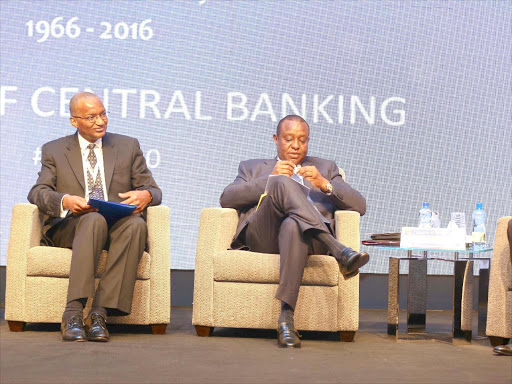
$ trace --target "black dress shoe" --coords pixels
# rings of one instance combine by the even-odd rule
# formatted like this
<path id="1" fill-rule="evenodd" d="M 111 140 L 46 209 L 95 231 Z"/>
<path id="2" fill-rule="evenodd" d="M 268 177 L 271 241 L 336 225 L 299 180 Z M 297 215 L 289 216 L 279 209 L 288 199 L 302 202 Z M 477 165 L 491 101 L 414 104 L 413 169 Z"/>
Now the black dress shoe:
<path id="1" fill-rule="evenodd" d="M 512 343 L 510 343 L 506 345 L 501 345 L 494 347 L 493 351 L 494 353 L 503 355 L 512 356 Z"/>
<path id="2" fill-rule="evenodd" d="M 356 270 L 352 272 L 343 274 L 344 279 L 347 280 L 359 274 L 359 269 Z"/>
<path id="3" fill-rule="evenodd" d="M 343 274 L 346 279 L 354 276 L 358 274 L 361 267 L 368 263 L 369 259 L 369 254 L 365 252 L 358 252 L 352 249 L 347 247 L 340 254 L 341 257 L 337 258 L 340 268 L 341 273 Z"/>
<path id="4" fill-rule="evenodd" d="M 61 323 L 61 329 L 62 339 L 65 341 L 87 341 L 87 336 L 84 328 L 83 317 L 84 316 L 78 315 L 69 318 Z"/>
<path id="5" fill-rule="evenodd" d="M 295 331 L 293 322 L 287 322 L 285 321 L 278 324 L 278 346 L 284 348 L 301 348 L 301 342 L 299 338 L 297 331 Z"/>
<path id="6" fill-rule="evenodd" d="M 109 333 L 106 326 L 106 319 L 103 315 L 96 313 L 91 313 L 88 317 L 86 321 L 87 330 L 88 330 L 87 336 L 89 341 L 105 342 L 109 342 Z"/>

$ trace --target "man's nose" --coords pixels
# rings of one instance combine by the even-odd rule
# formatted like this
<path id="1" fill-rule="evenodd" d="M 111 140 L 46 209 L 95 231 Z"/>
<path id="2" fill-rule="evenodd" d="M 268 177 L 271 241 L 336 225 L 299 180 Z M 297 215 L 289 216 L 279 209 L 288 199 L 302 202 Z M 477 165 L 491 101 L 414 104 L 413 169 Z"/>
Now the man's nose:
<path id="1" fill-rule="evenodd" d="M 105 125 L 105 121 L 102 119 L 100 115 L 97 115 L 95 118 L 95 124 L 100 125 L 98 126 L 102 126 Z"/>
<path id="2" fill-rule="evenodd" d="M 292 143 L 292 148 L 296 149 L 300 148 L 300 145 L 298 140 L 293 140 Z"/>

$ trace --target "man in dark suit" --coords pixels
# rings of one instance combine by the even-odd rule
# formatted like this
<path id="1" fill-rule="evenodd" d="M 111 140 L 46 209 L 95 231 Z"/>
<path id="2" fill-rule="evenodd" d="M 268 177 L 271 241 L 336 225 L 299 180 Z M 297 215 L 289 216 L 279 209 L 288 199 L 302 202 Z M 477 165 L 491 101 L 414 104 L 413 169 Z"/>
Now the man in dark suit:
<path id="1" fill-rule="evenodd" d="M 238 174 L 234 182 L 225 188 L 220 199 L 221 207 L 238 209 L 240 220 L 232 245 L 233 249 L 245 246 L 256 252 L 280 253 L 280 281 L 276 296 L 281 302 L 281 312 L 278 322 L 278 346 L 283 347 L 300 347 L 300 340 L 294 328 L 293 316 L 304 268 L 309 254 L 321 254 L 329 252 L 336 259 L 345 278 L 353 277 L 359 272 L 359 268 L 368 263 L 369 257 L 367 253 L 359 253 L 338 242 L 334 237 L 334 210 L 352 210 L 364 215 L 366 208 L 366 201 L 360 193 L 344 182 L 335 162 L 307 156 L 309 137 L 309 126 L 303 118 L 291 114 L 280 121 L 274 138 L 278 155 L 276 159 L 244 161 L 240 163 Z M 310 188 L 308 195 L 303 190 L 303 186 Z M 260 202 L 260 195 L 267 194 Z"/>
<path id="2" fill-rule="evenodd" d="M 107 315 L 126 315 L 130 313 L 138 263 L 145 249 L 147 238 L 147 227 L 142 215 L 147 206 L 160 204 L 162 194 L 145 162 L 142 152 L 136 139 L 107 132 L 107 113 L 100 99 L 92 93 L 83 92 L 75 95 L 70 102 L 70 122 L 77 129 L 76 133 L 45 144 L 42 148 L 42 165 L 37 182 L 29 192 L 28 200 L 37 206 L 47 217 L 43 227 L 43 242 L 47 245 L 72 248 L 72 256 L 66 307 L 61 324 L 62 339 L 68 341 L 109 341 L 109 334 L 105 324 Z M 109 226 L 104 217 L 87 204 L 90 198 L 124 203 L 138 206 L 133 215 L 121 219 Z M 95 290 L 95 273 L 103 248 L 109 251 L 106 268 Z M 94 298 L 91 311 L 84 324 L 83 309 L 88 297 Z"/>

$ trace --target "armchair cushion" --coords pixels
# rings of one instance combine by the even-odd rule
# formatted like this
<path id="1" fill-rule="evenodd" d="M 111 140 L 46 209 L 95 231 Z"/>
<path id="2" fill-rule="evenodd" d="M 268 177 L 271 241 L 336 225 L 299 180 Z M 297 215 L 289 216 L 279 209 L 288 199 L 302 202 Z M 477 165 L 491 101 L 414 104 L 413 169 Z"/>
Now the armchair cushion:
<path id="1" fill-rule="evenodd" d="M 28 261 L 27 266 L 27 276 L 33 276 L 69 278 L 72 250 L 64 248 L 41 246 L 30 248 L 27 254 Z M 150 279 L 150 255 L 146 252 L 144 252 L 137 268 L 137 280 L 146 280 Z M 100 278 L 105 271 L 108 255 L 107 251 L 102 251 L 96 272 L 96 278 Z"/>
<path id="2" fill-rule="evenodd" d="M 236 250 L 229 250 L 219 252 L 214 254 L 214 262 L 213 275 L 214 281 L 223 282 L 239 282 L 248 283 L 279 284 L 279 279 L 280 259 L 278 254 L 270 254 Z M 308 258 L 301 285 L 332 286 L 338 286 L 339 269 L 338 264 L 333 257 L 322 255 L 312 255 Z"/>

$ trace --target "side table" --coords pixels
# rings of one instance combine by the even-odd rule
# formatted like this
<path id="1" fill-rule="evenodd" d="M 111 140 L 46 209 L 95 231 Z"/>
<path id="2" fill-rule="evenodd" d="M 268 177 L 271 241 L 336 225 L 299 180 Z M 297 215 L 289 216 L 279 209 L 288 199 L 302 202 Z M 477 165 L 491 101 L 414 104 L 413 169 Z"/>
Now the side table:
<path id="1" fill-rule="evenodd" d="M 487 305 L 489 281 L 490 257 L 483 257 L 494 249 L 488 248 L 479 251 L 469 250 L 455 250 L 421 249 L 381 246 L 371 246 L 375 249 L 383 249 L 395 252 L 407 252 L 407 257 L 389 257 L 388 297 L 388 335 L 398 338 L 399 310 L 399 278 L 400 262 L 407 261 L 409 268 L 407 311 L 407 333 L 426 333 L 427 287 L 427 264 L 429 260 L 437 260 L 454 263 L 453 294 L 453 317 L 452 334 L 453 340 L 461 339 L 471 343 L 472 335 L 473 283 L 473 266 L 475 261 L 479 263 L 478 327 L 478 336 L 485 337 L 487 314 Z M 429 256 L 428 252 L 433 252 L 453 254 L 453 258 L 434 257 Z M 412 253 L 420 252 L 420 256 L 416 256 Z"/>

